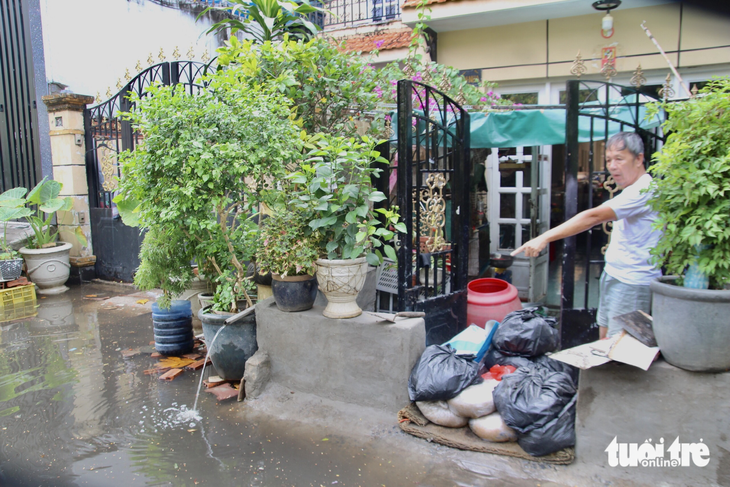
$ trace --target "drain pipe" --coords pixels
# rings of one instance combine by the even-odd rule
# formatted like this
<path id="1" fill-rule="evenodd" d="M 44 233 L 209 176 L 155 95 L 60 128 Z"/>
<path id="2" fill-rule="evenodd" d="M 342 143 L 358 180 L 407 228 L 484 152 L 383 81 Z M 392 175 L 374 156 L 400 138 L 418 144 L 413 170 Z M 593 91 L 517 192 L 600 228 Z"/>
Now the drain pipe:
<path id="1" fill-rule="evenodd" d="M 689 97 L 691 98 L 692 94 L 680 75 L 662 48 L 646 26 L 645 25 L 646 21 L 643 21 L 641 25 L 642 28 L 658 49 L 668 64 L 671 70 L 677 78 Z"/>

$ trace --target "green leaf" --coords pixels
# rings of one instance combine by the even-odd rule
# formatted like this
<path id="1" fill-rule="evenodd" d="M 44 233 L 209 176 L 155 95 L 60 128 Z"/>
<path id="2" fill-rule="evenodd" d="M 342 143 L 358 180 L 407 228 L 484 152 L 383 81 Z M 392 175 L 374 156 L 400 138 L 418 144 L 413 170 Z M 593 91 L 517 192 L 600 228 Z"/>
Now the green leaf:
<path id="1" fill-rule="evenodd" d="M 75 235 L 76 237 L 83 247 L 87 247 L 88 246 L 88 242 L 84 233 L 83 232 L 82 228 L 78 225 L 75 229 Z"/>
<path id="2" fill-rule="evenodd" d="M 345 219 L 347 223 L 351 224 L 355 224 L 357 221 L 358 212 L 356 211 L 351 211 L 349 212 L 348 212 Z"/>
<path id="3" fill-rule="evenodd" d="M 376 254 L 372 253 L 368 253 L 366 256 L 366 259 L 369 264 L 373 266 L 377 266 L 380 265 L 381 261 Z"/>
<path id="4" fill-rule="evenodd" d="M 385 245 L 384 248 L 385 253 L 388 258 L 394 261 L 397 261 L 397 256 L 395 251 L 393 247 L 389 245 Z"/>
<path id="5" fill-rule="evenodd" d="M 0 195 L 0 203 L 4 202 L 8 200 L 12 201 L 15 200 L 22 200 L 26 193 L 27 193 L 27 189 L 23 187 L 16 187 L 18 188 L 13 188 L 6 191 Z"/>
<path id="6" fill-rule="evenodd" d="M 368 196 L 368 200 L 372 202 L 379 202 L 385 200 L 386 198 L 385 194 L 380 191 L 372 191 Z"/>

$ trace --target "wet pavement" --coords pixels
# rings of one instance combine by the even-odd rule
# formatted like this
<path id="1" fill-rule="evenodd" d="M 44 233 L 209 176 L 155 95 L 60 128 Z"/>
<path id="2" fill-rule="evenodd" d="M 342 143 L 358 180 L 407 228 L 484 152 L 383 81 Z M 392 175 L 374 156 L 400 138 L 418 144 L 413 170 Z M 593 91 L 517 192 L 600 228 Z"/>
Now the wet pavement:
<path id="1" fill-rule="evenodd" d="M 0 486 L 143 485 L 165 486 L 212 485 L 287 486 L 326 485 L 353 486 L 459 485 L 522 486 L 578 485 L 549 482 L 561 476 L 560 468 L 526 461 L 455 450 L 408 436 L 397 428 L 395 414 L 325 400 L 271 386 L 260 400 L 237 402 L 235 398 L 220 402 L 211 394 L 201 393 L 198 403 L 199 420 L 181 412 L 192 408 L 202 371 L 186 371 L 170 383 L 143 373 L 159 360 L 150 356 L 153 336 L 149 303 L 138 304 L 134 288 L 95 283 L 76 286 L 64 295 L 40 298 L 36 316 L 0 323 Z M 139 350 L 140 354 L 124 357 L 127 350 Z M 204 375 L 216 372 L 209 366 Z"/>

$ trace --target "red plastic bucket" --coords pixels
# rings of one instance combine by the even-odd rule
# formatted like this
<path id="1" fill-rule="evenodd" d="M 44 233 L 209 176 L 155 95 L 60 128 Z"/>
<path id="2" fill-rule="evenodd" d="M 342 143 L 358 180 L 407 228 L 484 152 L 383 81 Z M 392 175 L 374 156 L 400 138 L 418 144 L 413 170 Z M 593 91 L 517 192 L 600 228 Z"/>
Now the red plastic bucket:
<path id="1" fill-rule="evenodd" d="M 501 322 L 508 313 L 522 309 L 518 294 L 517 288 L 504 280 L 492 278 L 482 278 L 469 282 L 467 288 L 467 325 L 474 324 L 484 328 L 487 321 L 494 320 Z"/>

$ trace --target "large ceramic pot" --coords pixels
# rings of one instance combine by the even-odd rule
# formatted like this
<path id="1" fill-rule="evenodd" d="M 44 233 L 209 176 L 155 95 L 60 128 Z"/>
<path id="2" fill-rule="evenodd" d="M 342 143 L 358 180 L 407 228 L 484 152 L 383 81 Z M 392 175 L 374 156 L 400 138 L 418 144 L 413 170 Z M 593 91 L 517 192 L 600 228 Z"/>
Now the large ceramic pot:
<path id="1" fill-rule="evenodd" d="M 291 312 L 304 311 L 312 308 L 317 295 L 317 281 L 315 276 L 305 275 L 301 275 L 281 277 L 280 275 L 272 274 L 272 283 L 271 288 L 277 306 L 281 311 Z"/>
<path id="2" fill-rule="evenodd" d="M 69 252 L 72 247 L 71 243 L 59 242 L 55 247 L 36 249 L 31 249 L 24 247 L 18 250 L 25 260 L 28 277 L 37 285 L 39 294 L 60 294 L 70 289 L 64 285 L 68 279 L 70 274 L 70 265 Z"/>
<path id="3" fill-rule="evenodd" d="M 334 260 L 324 259 L 317 259 L 317 279 L 319 288 L 328 300 L 327 305 L 322 314 L 329 318 L 350 318 L 358 316 L 363 312 L 356 302 L 358 294 L 364 285 L 367 274 L 368 266 L 365 256 L 357 259 Z"/>
<path id="4" fill-rule="evenodd" d="M 672 284 L 678 277 L 666 276 L 651 282 L 653 327 L 657 342 L 666 361 L 671 364 L 686 370 L 694 371 L 717 372 L 730 370 L 730 355 L 727 350 L 730 339 L 730 290 L 708 290 L 692 289 Z"/>
<path id="5" fill-rule="evenodd" d="M 256 327 L 255 312 L 231 324 L 226 325 L 224 321 L 234 314 L 213 312 L 210 308 L 204 308 L 199 311 L 198 316 L 202 323 L 203 331 L 209 355 L 218 375 L 225 380 L 240 380 L 243 376 L 246 362 L 258 349 L 256 337 Z"/>

